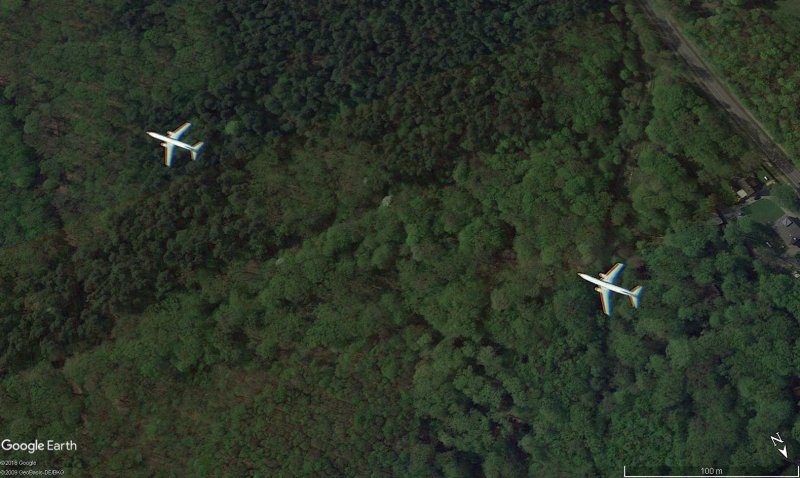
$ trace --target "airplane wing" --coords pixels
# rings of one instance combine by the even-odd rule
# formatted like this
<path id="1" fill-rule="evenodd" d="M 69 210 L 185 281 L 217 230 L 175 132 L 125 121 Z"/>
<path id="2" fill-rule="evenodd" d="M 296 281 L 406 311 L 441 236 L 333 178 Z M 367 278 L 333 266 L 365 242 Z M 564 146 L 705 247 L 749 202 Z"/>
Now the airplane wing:
<path id="1" fill-rule="evenodd" d="M 612 311 L 611 302 L 611 293 L 612 293 L 609 289 L 603 288 L 597 291 L 600 293 L 601 301 L 604 313 L 608 316 L 610 316 Z"/>
<path id="2" fill-rule="evenodd" d="M 163 144 L 163 145 L 165 152 L 165 164 L 167 167 L 171 167 L 172 157 L 173 155 L 174 145 L 170 143 L 165 143 L 167 144 Z"/>
<path id="3" fill-rule="evenodd" d="M 605 274 L 601 273 L 600 276 L 603 280 L 609 283 L 613 284 L 621 271 L 625 265 L 622 263 L 616 263 L 612 268 L 608 270 Z"/>
<path id="4" fill-rule="evenodd" d="M 187 122 L 182 125 L 177 129 L 174 131 L 169 131 L 167 134 L 170 138 L 175 139 L 179 139 L 181 135 L 187 131 L 190 127 L 191 123 Z"/>

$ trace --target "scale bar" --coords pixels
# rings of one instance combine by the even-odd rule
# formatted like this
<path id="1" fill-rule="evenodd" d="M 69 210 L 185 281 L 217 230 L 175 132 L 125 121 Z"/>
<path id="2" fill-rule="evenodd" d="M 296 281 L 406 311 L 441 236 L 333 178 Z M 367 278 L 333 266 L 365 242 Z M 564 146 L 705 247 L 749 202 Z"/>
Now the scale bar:
<path id="1" fill-rule="evenodd" d="M 800 465 L 798 465 L 796 475 L 715 475 L 711 474 L 705 475 L 627 475 L 626 465 L 623 468 L 624 478 L 706 478 L 710 476 L 714 476 L 720 478 L 800 478 Z"/>

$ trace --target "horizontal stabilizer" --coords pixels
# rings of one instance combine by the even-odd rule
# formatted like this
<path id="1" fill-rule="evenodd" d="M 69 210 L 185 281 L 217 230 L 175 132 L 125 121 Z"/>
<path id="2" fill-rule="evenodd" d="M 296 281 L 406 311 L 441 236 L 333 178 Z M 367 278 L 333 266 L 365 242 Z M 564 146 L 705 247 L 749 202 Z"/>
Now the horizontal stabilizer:
<path id="1" fill-rule="evenodd" d="M 643 291 L 643 287 L 639 286 L 637 286 L 630 291 L 632 295 L 630 296 L 629 296 L 631 303 L 633 307 L 638 309 L 639 307 L 639 297 L 642 291 Z"/>
<path id="2" fill-rule="evenodd" d="M 197 142 L 192 148 L 191 152 L 192 160 L 196 160 L 198 154 L 200 150 L 204 145 L 204 143 L 202 142 Z"/>

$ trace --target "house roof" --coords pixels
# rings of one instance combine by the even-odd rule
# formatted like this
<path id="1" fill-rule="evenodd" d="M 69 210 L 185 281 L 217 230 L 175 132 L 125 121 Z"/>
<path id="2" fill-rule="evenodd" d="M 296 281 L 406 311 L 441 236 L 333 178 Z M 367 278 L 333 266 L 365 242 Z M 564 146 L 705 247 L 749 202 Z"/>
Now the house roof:
<path id="1" fill-rule="evenodd" d="M 798 223 L 797 219 L 785 215 L 776 222 L 774 228 L 784 242 L 788 245 L 792 245 L 800 241 L 800 226 Z"/>

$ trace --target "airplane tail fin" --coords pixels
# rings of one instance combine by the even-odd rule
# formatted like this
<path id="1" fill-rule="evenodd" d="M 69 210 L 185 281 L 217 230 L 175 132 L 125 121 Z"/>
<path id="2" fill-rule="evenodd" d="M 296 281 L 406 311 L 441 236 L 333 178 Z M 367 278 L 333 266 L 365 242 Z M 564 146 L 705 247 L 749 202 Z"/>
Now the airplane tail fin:
<path id="1" fill-rule="evenodd" d="M 203 142 L 199 142 L 194 145 L 193 144 L 193 149 L 191 151 L 192 160 L 196 160 L 199 152 L 204 145 L 204 143 Z"/>
<path id="2" fill-rule="evenodd" d="M 639 307 L 639 297 L 643 290 L 643 287 L 639 286 L 637 286 L 630 290 L 632 294 L 629 298 L 633 307 L 638 309 Z"/>

